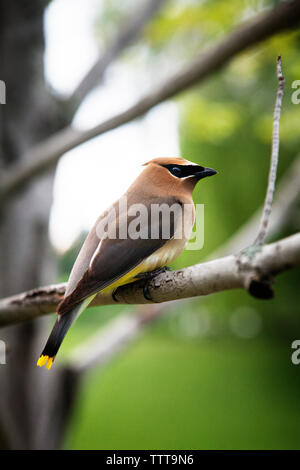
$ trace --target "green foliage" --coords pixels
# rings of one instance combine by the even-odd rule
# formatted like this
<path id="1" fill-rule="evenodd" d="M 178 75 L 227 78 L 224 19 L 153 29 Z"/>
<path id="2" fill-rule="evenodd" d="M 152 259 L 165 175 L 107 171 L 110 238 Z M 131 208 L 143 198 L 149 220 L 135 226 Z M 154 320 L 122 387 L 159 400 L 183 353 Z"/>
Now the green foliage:
<path id="1" fill-rule="evenodd" d="M 234 132 L 241 122 L 241 118 L 243 110 L 233 104 L 229 106 L 229 103 L 215 102 L 206 99 L 199 94 L 193 93 L 186 98 L 182 113 L 182 119 L 184 123 L 184 127 L 190 140 L 200 140 L 204 143 L 218 144 L 218 141 L 222 142 Z"/>

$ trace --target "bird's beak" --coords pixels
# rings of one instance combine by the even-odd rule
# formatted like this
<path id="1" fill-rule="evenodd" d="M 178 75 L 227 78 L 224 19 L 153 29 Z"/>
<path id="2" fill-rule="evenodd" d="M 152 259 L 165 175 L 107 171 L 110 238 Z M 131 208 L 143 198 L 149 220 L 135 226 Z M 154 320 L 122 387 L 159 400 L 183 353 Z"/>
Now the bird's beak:
<path id="1" fill-rule="evenodd" d="M 194 174 L 195 177 L 199 180 L 204 178 L 210 176 L 217 174 L 217 171 L 211 168 L 205 167 L 198 167 L 198 170 L 196 167 L 196 170 Z"/>

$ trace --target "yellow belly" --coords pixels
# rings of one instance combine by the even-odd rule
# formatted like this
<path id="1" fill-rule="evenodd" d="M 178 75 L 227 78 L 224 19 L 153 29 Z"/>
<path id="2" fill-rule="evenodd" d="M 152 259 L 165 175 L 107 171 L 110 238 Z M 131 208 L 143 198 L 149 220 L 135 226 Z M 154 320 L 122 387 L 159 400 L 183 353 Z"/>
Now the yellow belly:
<path id="1" fill-rule="evenodd" d="M 168 241 L 165 245 L 156 251 L 137 266 L 125 275 L 119 279 L 102 290 L 102 292 L 113 292 L 117 287 L 133 282 L 137 280 L 136 276 L 141 273 L 150 272 L 161 267 L 164 267 L 171 263 L 182 251 L 186 243 L 186 240 L 173 240 Z"/>
<path id="2" fill-rule="evenodd" d="M 105 288 L 100 291 L 103 292 L 107 292 L 114 291 L 117 287 L 136 281 L 137 279 L 135 278 L 139 273 L 144 272 L 140 267 L 142 265 L 138 265 L 138 266 L 116 281 L 111 284 Z"/>

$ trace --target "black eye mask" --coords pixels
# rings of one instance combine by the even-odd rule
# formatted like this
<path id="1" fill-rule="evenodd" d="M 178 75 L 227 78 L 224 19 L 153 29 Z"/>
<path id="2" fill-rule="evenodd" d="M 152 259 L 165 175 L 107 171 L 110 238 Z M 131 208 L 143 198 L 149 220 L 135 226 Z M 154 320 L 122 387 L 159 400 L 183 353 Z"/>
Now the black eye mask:
<path id="1" fill-rule="evenodd" d="M 201 166 L 193 165 L 182 165 L 168 164 L 166 165 L 161 165 L 164 167 L 169 170 L 170 173 L 174 176 L 178 178 L 183 178 L 196 175 L 194 174 L 196 173 L 200 173 L 200 172 L 205 170 L 205 168 Z"/>

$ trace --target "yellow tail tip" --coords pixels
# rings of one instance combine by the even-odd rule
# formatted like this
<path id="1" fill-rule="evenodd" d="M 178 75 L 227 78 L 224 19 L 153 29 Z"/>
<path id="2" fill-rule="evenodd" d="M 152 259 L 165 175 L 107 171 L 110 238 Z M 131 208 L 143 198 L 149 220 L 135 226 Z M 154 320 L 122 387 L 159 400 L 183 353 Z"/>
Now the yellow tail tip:
<path id="1" fill-rule="evenodd" d="M 55 356 L 54 357 L 50 357 L 46 355 L 41 355 L 37 362 L 37 366 L 42 367 L 46 364 L 46 368 L 49 369 L 50 369 L 53 363 Z"/>

